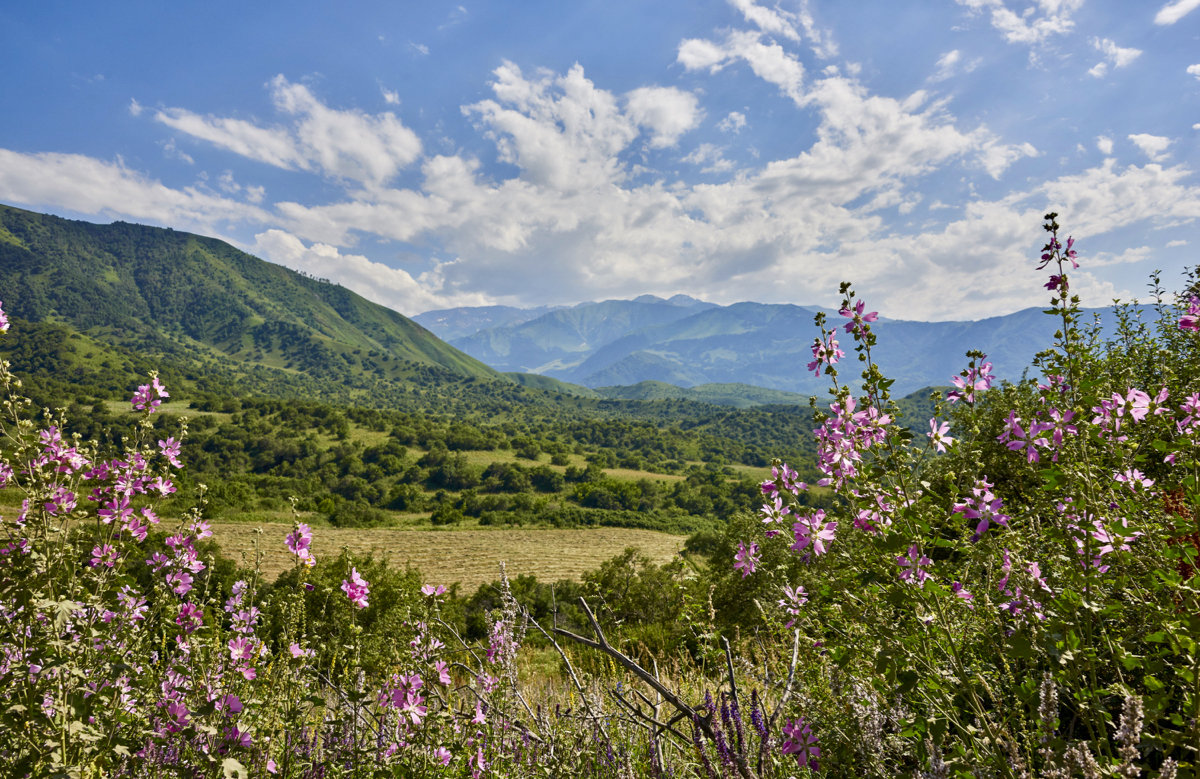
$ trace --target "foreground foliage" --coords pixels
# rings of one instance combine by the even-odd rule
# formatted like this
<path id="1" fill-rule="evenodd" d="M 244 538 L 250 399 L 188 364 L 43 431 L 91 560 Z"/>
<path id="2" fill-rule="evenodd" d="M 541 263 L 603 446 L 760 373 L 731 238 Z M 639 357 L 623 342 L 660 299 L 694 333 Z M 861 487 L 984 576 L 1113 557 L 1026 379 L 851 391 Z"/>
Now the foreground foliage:
<path id="1" fill-rule="evenodd" d="M 348 555 L 316 560 L 311 527 L 298 521 L 284 539 L 296 566 L 272 585 L 209 556 L 203 492 L 165 533 L 158 512 L 183 481 L 186 422 L 170 431 L 154 424 L 169 392 L 156 374 L 131 399 L 141 421 L 127 436 L 73 434 L 65 415 L 32 407 L 6 363 L 0 363 L 4 401 L 0 486 L 22 495 L 22 509 L 0 525 L 0 742 L 13 776 L 788 776 L 805 772 L 833 776 L 1195 776 L 1200 735 L 1200 613 L 1195 582 L 1200 496 L 1200 300 L 1189 294 L 1173 302 L 1156 289 L 1158 321 L 1143 322 L 1127 310 L 1115 342 L 1103 343 L 1083 321 L 1068 286 L 1076 254 L 1050 214 L 1041 268 L 1051 267 L 1052 314 L 1062 323 L 1056 346 L 1039 357 L 1040 380 L 994 387 L 986 356 L 974 352 L 922 433 L 904 425 L 873 355 L 872 314 L 846 284 L 842 316 L 865 368 L 861 384 L 838 376 L 841 328 L 819 318 L 811 369 L 830 377 L 832 401 L 815 428 L 819 502 L 794 468 L 777 462 L 760 517 L 742 515 L 688 542 L 715 564 L 700 577 L 675 564 L 659 568 L 630 551 L 574 586 L 550 590 L 530 580 L 506 581 L 466 603 L 443 587 Z M 497 485 L 522 474 L 495 472 Z"/>

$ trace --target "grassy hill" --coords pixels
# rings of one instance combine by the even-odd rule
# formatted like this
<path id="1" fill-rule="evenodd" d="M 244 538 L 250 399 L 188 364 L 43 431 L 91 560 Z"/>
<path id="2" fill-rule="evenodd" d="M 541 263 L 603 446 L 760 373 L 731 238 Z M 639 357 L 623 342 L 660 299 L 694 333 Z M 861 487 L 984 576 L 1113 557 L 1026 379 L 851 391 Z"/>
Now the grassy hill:
<path id="1" fill-rule="evenodd" d="M 380 378 L 417 380 L 430 371 L 456 377 L 508 381 L 491 368 L 440 341 L 426 329 L 394 311 L 368 301 L 343 287 L 314 279 L 246 254 L 219 240 L 171 230 L 118 222 L 108 225 L 91 224 L 0 206 L 0 284 L 6 309 L 12 316 L 36 322 L 60 322 L 96 339 L 150 353 L 214 360 L 242 369 L 263 367 L 335 380 Z"/>

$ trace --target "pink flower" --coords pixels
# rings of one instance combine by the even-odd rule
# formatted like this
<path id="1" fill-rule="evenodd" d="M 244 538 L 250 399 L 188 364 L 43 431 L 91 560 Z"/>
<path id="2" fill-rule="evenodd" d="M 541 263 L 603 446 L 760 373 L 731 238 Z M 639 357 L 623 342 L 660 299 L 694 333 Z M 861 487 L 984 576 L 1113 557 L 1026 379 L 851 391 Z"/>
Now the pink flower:
<path id="1" fill-rule="evenodd" d="M 5 313 L 0 306 L 0 333 L 6 333 L 9 329 L 10 326 L 9 321 Z"/>
<path id="2" fill-rule="evenodd" d="M 186 633 L 190 634 L 203 625 L 203 613 L 200 608 L 190 603 L 186 603 L 181 607 L 180 612 L 175 621 Z"/>
<path id="3" fill-rule="evenodd" d="M 310 567 L 316 564 L 315 558 L 312 553 L 310 547 L 312 539 L 312 532 L 310 527 L 303 523 L 297 523 L 293 531 L 285 537 L 285 543 L 289 549 L 301 562 Z"/>
<path id="4" fill-rule="evenodd" d="M 752 541 L 748 549 L 743 542 L 739 542 L 739 550 L 735 557 L 735 562 L 734 566 L 735 570 L 741 570 L 743 579 L 754 572 L 759 561 L 758 553 L 759 549 L 758 544 Z"/>
<path id="5" fill-rule="evenodd" d="M 784 586 L 784 592 L 785 598 L 779 600 L 778 605 L 784 609 L 792 618 L 785 626 L 789 628 L 793 626 L 795 621 L 795 617 L 799 616 L 801 608 L 808 600 L 806 591 L 803 586 L 797 585 L 794 589 L 788 586 Z"/>
<path id="6" fill-rule="evenodd" d="M 1192 295 L 1189 302 L 1187 313 L 1181 317 L 1178 323 L 1179 329 L 1185 331 L 1200 332 L 1200 297 Z M 0 317 L 2 317 L 2 312 L 0 312 Z M 0 328 L 0 333 L 4 330 Z"/>
<path id="7" fill-rule="evenodd" d="M 947 435 L 949 428 L 949 422 L 943 422 L 939 425 L 936 418 L 931 418 L 930 423 L 931 431 L 926 435 L 931 441 L 931 445 L 935 446 L 940 453 L 946 452 L 946 446 L 953 444 L 955 439 Z"/>
<path id="8" fill-rule="evenodd" d="M 803 550 L 812 544 L 814 554 L 820 555 L 825 553 L 835 537 L 837 525 L 836 520 L 824 524 L 825 514 L 823 510 L 818 509 L 811 517 L 798 517 L 799 521 L 793 524 L 794 542 L 790 549 L 798 552 Z"/>
<path id="9" fill-rule="evenodd" d="M 923 588 L 924 582 L 932 576 L 923 568 L 932 562 L 931 559 L 921 554 L 917 544 L 912 544 L 906 555 L 897 556 L 897 563 L 902 569 L 899 576 L 901 580 L 916 584 Z"/>
<path id="10" fill-rule="evenodd" d="M 968 608 L 974 609 L 974 605 L 970 602 L 973 598 L 973 594 L 968 591 L 962 583 L 958 581 L 954 581 L 951 586 L 953 594 L 964 601 Z"/>
<path id="11" fill-rule="evenodd" d="M 97 567 L 103 565 L 110 568 L 114 566 L 118 556 L 117 551 L 112 545 L 107 544 L 95 546 L 92 551 L 92 558 L 89 564 L 93 567 Z"/>
<path id="12" fill-rule="evenodd" d="M 821 753 L 817 738 L 804 718 L 801 717 L 783 725 L 783 733 L 784 739 L 781 745 L 782 754 L 794 754 L 799 766 L 809 768 L 814 771 L 818 770 L 817 760 Z"/>
<path id="13" fill-rule="evenodd" d="M 807 365 L 808 370 L 820 377 L 823 366 L 831 366 L 837 363 L 845 354 L 839 347 L 836 339 L 833 333 L 829 333 L 825 338 L 815 338 L 811 348 L 814 360 Z"/>
<path id="14" fill-rule="evenodd" d="M 426 596 L 439 597 L 447 592 L 447 588 L 443 585 L 427 585 L 422 586 L 421 590 L 422 594 Z"/>
<path id="15" fill-rule="evenodd" d="M 839 314 L 852 320 L 844 326 L 845 332 L 855 334 L 861 337 L 868 329 L 867 324 L 876 321 L 878 316 L 878 312 L 871 312 L 864 314 L 865 306 L 865 302 L 861 299 L 856 301 L 853 311 L 848 307 L 840 310 Z"/>
<path id="16" fill-rule="evenodd" d="M 352 567 L 352 572 L 351 581 L 343 580 L 341 587 L 353 605 L 360 609 L 368 606 L 369 583 Z"/>
<path id="17" fill-rule="evenodd" d="M 451 684 L 452 680 L 449 674 L 447 663 L 439 660 L 435 662 L 434 669 L 438 676 L 438 683 L 447 686 Z"/>
<path id="18" fill-rule="evenodd" d="M 162 399 L 168 398 L 169 394 L 159 381 L 157 375 L 152 375 L 152 383 L 147 385 L 140 385 L 130 401 L 134 409 L 152 413 L 161 405 Z"/>

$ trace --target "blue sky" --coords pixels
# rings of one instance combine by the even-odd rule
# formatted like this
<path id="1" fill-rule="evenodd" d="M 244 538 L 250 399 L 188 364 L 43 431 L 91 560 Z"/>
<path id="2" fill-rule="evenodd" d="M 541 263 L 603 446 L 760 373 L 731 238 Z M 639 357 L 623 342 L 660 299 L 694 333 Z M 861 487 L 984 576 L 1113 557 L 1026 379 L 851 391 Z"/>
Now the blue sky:
<path id="1" fill-rule="evenodd" d="M 127 220 L 219 236 L 258 256 L 337 282 L 407 314 L 456 305 L 534 305 L 681 293 L 720 303 L 748 300 L 831 305 L 844 278 L 886 316 L 911 319 L 977 319 L 1047 302 L 1043 276 L 1034 271 L 1043 212 L 1057 209 L 1084 262 L 1071 283 L 1090 305 L 1143 295 L 1152 269 L 1176 288 L 1200 241 L 1200 0 L 974 0 L 588 1 L 273 3 L 47 2 L 0 5 L 0 106 L 0 202 L 92 221 Z"/>

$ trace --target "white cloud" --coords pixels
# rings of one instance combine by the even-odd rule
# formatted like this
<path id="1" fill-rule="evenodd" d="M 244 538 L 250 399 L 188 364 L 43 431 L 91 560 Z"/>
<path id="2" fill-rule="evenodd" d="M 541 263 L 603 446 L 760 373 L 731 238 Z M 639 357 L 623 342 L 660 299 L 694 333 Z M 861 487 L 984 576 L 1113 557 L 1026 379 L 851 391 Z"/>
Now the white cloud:
<path id="1" fill-rule="evenodd" d="M 674 88 L 654 87 L 641 87 L 626 94 L 627 113 L 635 123 L 651 131 L 650 147 L 663 148 L 674 146 L 681 135 L 699 125 L 703 113 L 695 94 Z"/>
<path id="2" fill-rule="evenodd" d="M 168 126 L 248 158 L 284 169 L 319 170 L 335 178 L 381 185 L 420 156 L 420 139 L 390 112 L 372 116 L 356 110 L 338 110 L 327 107 L 303 85 L 290 83 L 280 74 L 270 84 L 276 109 L 292 118 L 292 127 L 265 127 L 242 119 L 202 116 L 182 108 L 167 108 L 156 112 L 155 119 Z"/>
<path id="3" fill-rule="evenodd" d="M 387 105 L 400 105 L 400 100 L 399 93 L 381 86 L 380 88 L 382 97 Z"/>
<path id="4" fill-rule="evenodd" d="M 144 109 L 135 98 L 131 98 L 129 107 L 128 109 L 130 114 L 135 117 L 140 116 Z"/>
<path id="5" fill-rule="evenodd" d="M 337 282 L 372 301 L 409 315 L 436 308 L 467 305 L 486 305 L 492 301 L 479 294 L 458 294 L 442 295 L 437 273 L 422 274 L 416 280 L 406 271 L 375 262 L 362 255 L 341 253 L 336 247 L 320 243 L 306 245 L 294 235 L 278 229 L 271 229 L 255 235 L 255 243 L 248 249 L 256 255 L 298 271 Z"/>
<path id="6" fill-rule="evenodd" d="M 728 0 L 731 5 L 743 14 L 746 20 L 754 24 L 765 33 L 778 35 L 797 42 L 801 40 L 800 35 L 796 29 L 794 22 L 799 21 L 796 16 L 777 7 L 773 9 L 768 9 L 755 4 L 752 0 Z"/>
<path id="7" fill-rule="evenodd" d="M 1128 138 L 1150 159 L 1155 162 L 1162 162 L 1167 156 L 1166 151 L 1173 141 L 1166 137 L 1143 133 L 1129 135 Z"/>
<path id="8" fill-rule="evenodd" d="M 410 42 L 408 47 L 419 56 L 428 56 L 430 50 L 428 46 L 420 43 Z"/>
<path id="9" fill-rule="evenodd" d="M 1159 25 L 1172 25 L 1189 13 L 1200 7 L 1200 0 L 1175 0 L 1175 2 L 1171 2 L 1164 5 L 1157 13 L 1153 21 Z"/>
<path id="10" fill-rule="evenodd" d="M 993 28 L 1000 32 L 1007 42 L 1032 46 L 1041 44 L 1053 36 L 1065 35 L 1074 29 L 1073 13 L 1083 5 L 1084 0 L 1038 0 L 1037 6 L 1028 6 L 1019 14 L 1010 9 L 1004 0 L 955 0 L 960 5 L 968 8 L 973 12 L 988 11 Z M 1035 55 L 1036 51 L 1031 51 L 1031 56 Z"/>
<path id="11" fill-rule="evenodd" d="M 715 173 L 726 172 L 733 169 L 735 163 L 723 157 L 723 149 L 709 143 L 703 143 L 682 159 L 683 161 L 697 166 L 702 166 L 702 172 L 709 173 Z"/>
<path id="12" fill-rule="evenodd" d="M 954 74 L 957 65 L 962 57 L 961 52 L 956 49 L 945 53 L 938 59 L 935 65 L 936 69 L 934 75 L 930 77 L 930 81 L 936 82 L 948 79 Z"/>
<path id="13" fill-rule="evenodd" d="M 813 49 L 814 54 L 821 59 L 828 59 L 838 55 L 838 47 L 832 36 L 831 32 L 818 27 L 809 6 L 809 0 L 801 0 L 799 9 L 796 15 Z"/>
<path id="14" fill-rule="evenodd" d="M 1086 265 L 1089 269 L 1117 265 L 1134 264 L 1144 262 L 1152 256 L 1153 250 L 1149 245 L 1126 249 L 1120 253 L 1106 252 L 1096 252 L 1087 256 Z"/>
<path id="15" fill-rule="evenodd" d="M 202 116 L 180 108 L 166 108 L 156 112 L 154 117 L 158 122 L 247 158 L 285 169 L 297 169 L 306 167 L 306 162 L 290 133 L 282 128 L 265 128 L 244 120 Z"/>
<path id="16" fill-rule="evenodd" d="M 1187 73 L 1194 76 L 1198 79 L 1200 79 L 1200 64 L 1194 64 L 1189 66 L 1186 70 Z"/>
<path id="17" fill-rule="evenodd" d="M 1143 53 L 1140 49 L 1119 47 L 1112 39 L 1091 38 L 1091 42 L 1094 48 L 1103 53 L 1106 59 L 1089 70 L 1089 74 L 1095 77 L 1103 77 L 1107 73 L 1109 65 L 1117 69 L 1126 67 L 1139 57 Z"/>
<path id="18" fill-rule="evenodd" d="M 1097 149 L 1103 154 L 1107 156 L 1112 154 L 1113 150 L 1113 142 L 1111 138 L 1104 136 L 1098 136 L 1096 140 Z"/>
<path id="19" fill-rule="evenodd" d="M 189 187 L 174 189 L 127 168 L 121 162 L 111 163 L 80 155 L 49 153 L 28 154 L 0 149 L 0 200 L 35 207 L 51 206 L 80 213 L 135 219 L 171 227 L 209 233 L 223 232 L 228 224 L 267 223 L 271 216 L 254 206 Z"/>
<path id="20" fill-rule="evenodd" d="M 713 74 L 732 62 L 741 61 L 749 65 L 756 76 L 776 86 L 788 97 L 798 104 L 803 102 L 802 86 L 804 75 L 804 67 L 797 57 L 775 42 L 764 42 L 760 33 L 745 31 L 730 31 L 723 43 L 717 44 L 707 40 L 689 39 L 682 42 L 677 52 L 677 61 L 689 71 L 707 69 Z"/>
<path id="21" fill-rule="evenodd" d="M 747 119 L 744 113 L 732 111 L 718 123 L 717 127 L 720 131 L 738 133 L 747 126 Z"/>
<path id="22" fill-rule="evenodd" d="M 993 140 L 984 144 L 980 157 L 981 163 L 987 172 L 992 178 L 997 179 L 1016 161 L 1025 157 L 1036 157 L 1040 154 L 1037 149 L 1028 142 L 1016 145 L 1006 145 Z"/>
<path id="23" fill-rule="evenodd" d="M 1169 241 L 1165 244 L 1165 248 L 1179 248 L 1189 244 L 1188 240 L 1178 239 Z"/>

